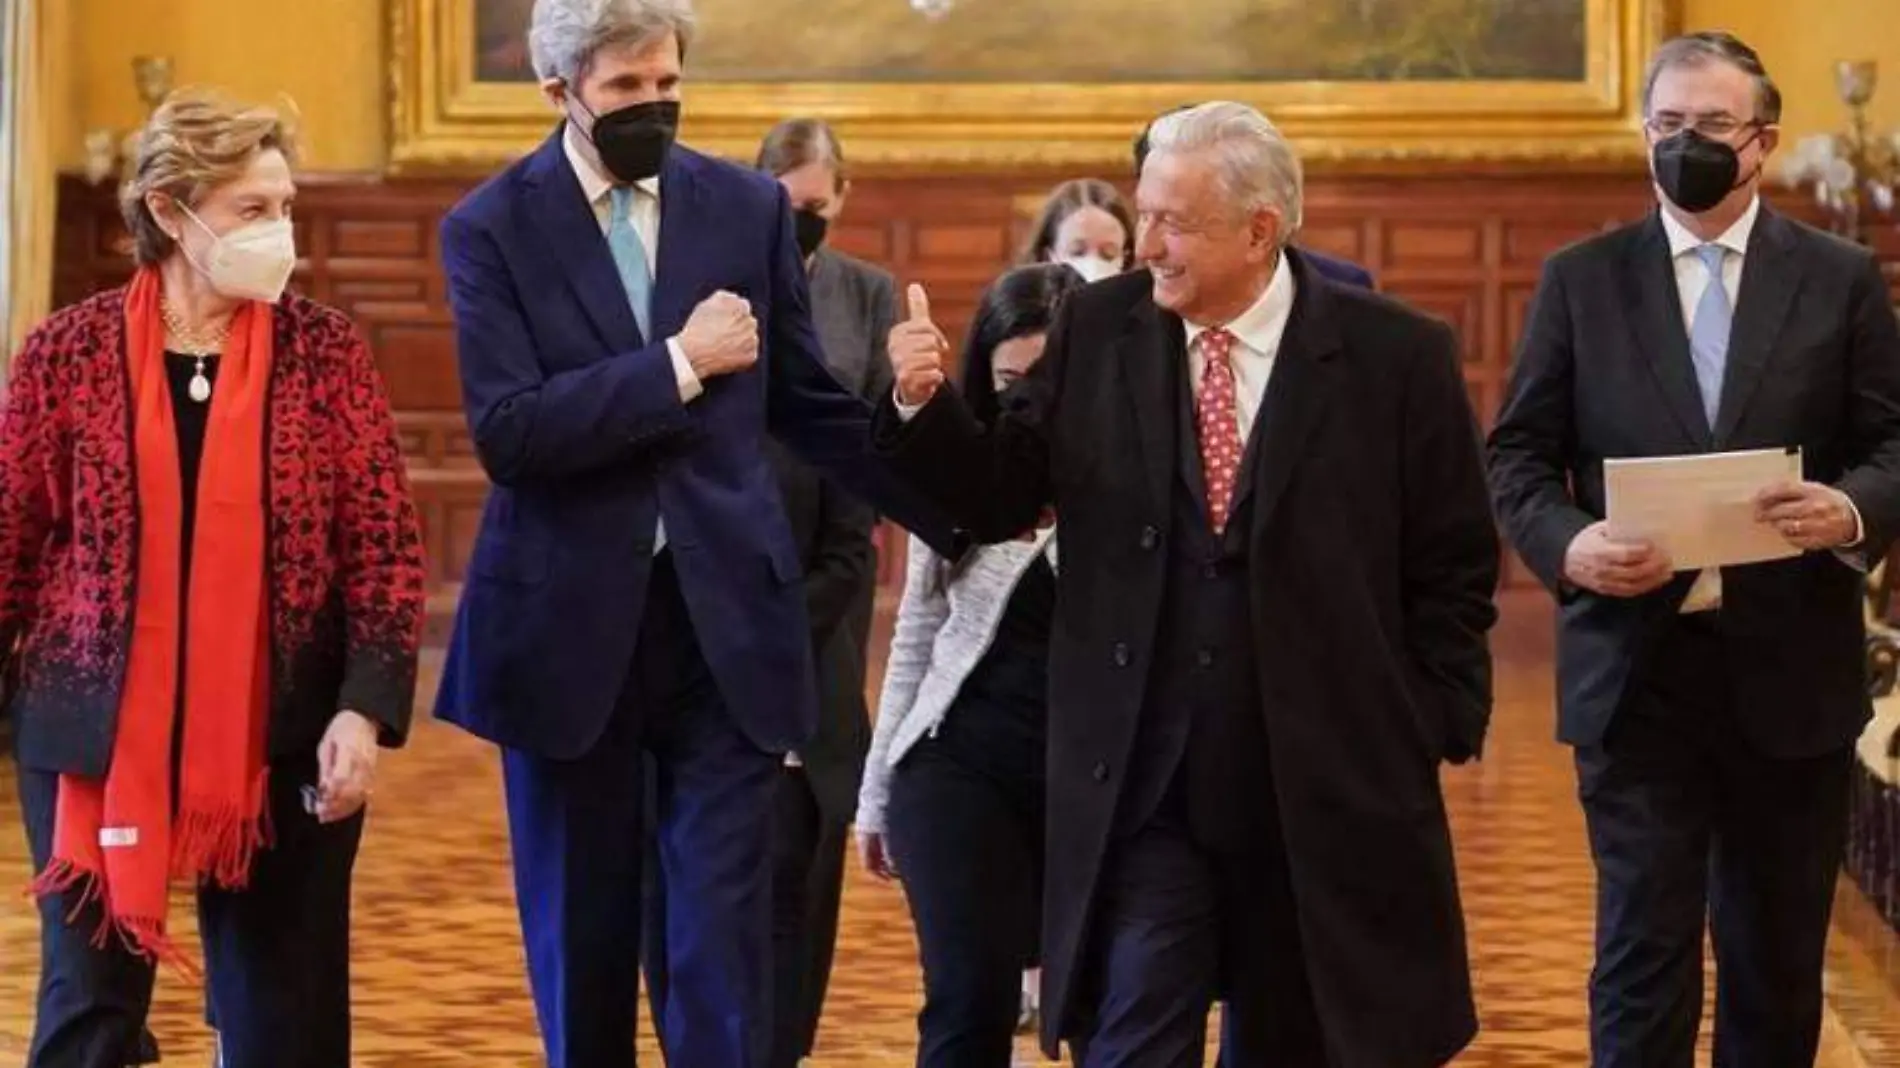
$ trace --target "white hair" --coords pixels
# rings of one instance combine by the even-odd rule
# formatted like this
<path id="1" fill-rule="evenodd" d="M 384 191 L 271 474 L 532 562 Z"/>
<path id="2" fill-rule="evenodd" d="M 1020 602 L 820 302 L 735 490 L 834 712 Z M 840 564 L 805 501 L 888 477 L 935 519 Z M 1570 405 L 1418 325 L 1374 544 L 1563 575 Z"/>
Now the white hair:
<path id="1" fill-rule="evenodd" d="M 1297 152 L 1269 119 L 1248 105 L 1227 100 L 1202 104 L 1162 116 L 1154 122 L 1149 134 L 1150 155 L 1204 151 L 1214 154 L 1217 180 L 1222 196 L 1238 211 L 1249 213 L 1273 209 L 1282 220 L 1277 240 L 1283 248 L 1299 230 L 1303 216 L 1303 169 Z"/>
<path id="2" fill-rule="evenodd" d="M 589 69 L 595 55 L 603 48 L 624 44 L 640 45 L 660 39 L 669 33 L 676 34 L 683 56 L 695 32 L 696 20 L 692 0 L 535 0 L 527 39 L 534 71 L 541 80 L 559 78 L 574 86 Z"/>

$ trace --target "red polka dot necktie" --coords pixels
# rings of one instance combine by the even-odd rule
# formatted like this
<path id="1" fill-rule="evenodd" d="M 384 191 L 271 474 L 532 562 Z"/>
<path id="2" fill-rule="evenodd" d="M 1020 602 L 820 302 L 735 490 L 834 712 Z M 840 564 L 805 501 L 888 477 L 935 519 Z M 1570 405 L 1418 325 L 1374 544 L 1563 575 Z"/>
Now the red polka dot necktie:
<path id="1" fill-rule="evenodd" d="M 1236 337 L 1224 329 L 1214 328 L 1201 333 L 1199 342 L 1204 360 L 1204 370 L 1196 401 L 1197 422 L 1210 526 L 1217 536 L 1224 534 L 1242 460 L 1243 444 L 1239 432 L 1232 355 Z"/>

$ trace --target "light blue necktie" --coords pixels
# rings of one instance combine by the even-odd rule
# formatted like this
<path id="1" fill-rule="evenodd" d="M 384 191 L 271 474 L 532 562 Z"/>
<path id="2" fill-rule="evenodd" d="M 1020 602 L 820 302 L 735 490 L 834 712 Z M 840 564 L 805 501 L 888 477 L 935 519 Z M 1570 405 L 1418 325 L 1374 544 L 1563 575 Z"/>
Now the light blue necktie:
<path id="1" fill-rule="evenodd" d="M 606 235 L 612 256 L 644 341 L 651 343 L 650 311 L 653 282 L 644 244 L 631 219 L 631 211 L 636 191 L 632 186 L 614 186 L 611 191 L 610 207 L 611 215 Z M 657 556 L 668 543 L 665 524 L 662 518 L 656 525 L 653 553 Z"/>
<path id="2" fill-rule="evenodd" d="M 1691 355 L 1707 421 L 1712 429 L 1716 425 L 1731 333 L 1733 310 L 1723 279 L 1723 267 L 1727 250 L 1719 244 L 1704 244 L 1694 250 L 1708 271 L 1708 281 L 1694 310 L 1690 332 Z"/>
<path id="3" fill-rule="evenodd" d="M 611 191 L 611 218 L 606 235 L 612 256 L 644 340 L 651 340 L 650 315 L 653 281 L 644 244 L 631 219 L 631 211 L 636 191 L 632 186 L 616 186 Z"/>

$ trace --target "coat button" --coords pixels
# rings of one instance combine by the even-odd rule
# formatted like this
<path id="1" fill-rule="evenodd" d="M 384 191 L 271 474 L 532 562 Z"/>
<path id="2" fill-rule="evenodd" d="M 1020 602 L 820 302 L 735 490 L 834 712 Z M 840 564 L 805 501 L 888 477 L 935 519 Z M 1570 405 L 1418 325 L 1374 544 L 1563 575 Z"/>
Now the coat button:
<path id="1" fill-rule="evenodd" d="M 1110 772 L 1109 768 L 1106 763 L 1098 762 L 1092 770 L 1092 775 L 1095 781 L 1099 783 L 1105 783 L 1109 780 Z"/>
<path id="2" fill-rule="evenodd" d="M 1201 668 L 1208 668 L 1213 665 L 1215 658 L 1215 653 L 1210 649 L 1204 648 L 1198 651 L 1196 658 L 1198 663 Z"/>
<path id="3" fill-rule="evenodd" d="M 1219 572 L 1219 568 L 1217 564 L 1209 563 L 1203 566 L 1202 573 L 1204 578 L 1211 580 L 1218 578 Z"/>
<path id="4" fill-rule="evenodd" d="M 1140 533 L 1139 543 L 1142 550 L 1151 552 L 1159 544 L 1159 532 L 1156 527 L 1149 525 L 1143 527 Z"/>
<path id="5" fill-rule="evenodd" d="M 1131 660 L 1131 652 L 1126 643 L 1117 642 L 1113 647 L 1112 656 L 1115 667 L 1127 667 Z"/>

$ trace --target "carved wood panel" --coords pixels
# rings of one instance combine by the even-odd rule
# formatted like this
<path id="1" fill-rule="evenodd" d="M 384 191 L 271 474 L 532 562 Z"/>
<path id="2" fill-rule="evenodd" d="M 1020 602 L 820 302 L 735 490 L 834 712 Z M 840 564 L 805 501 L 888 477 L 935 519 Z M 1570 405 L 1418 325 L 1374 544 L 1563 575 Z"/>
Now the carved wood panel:
<path id="1" fill-rule="evenodd" d="M 1642 213 L 1651 194 L 1637 177 L 1431 174 L 1406 177 L 1321 177 L 1309 184 L 1302 244 L 1367 265 L 1384 290 L 1448 321 L 1460 335 L 1469 396 L 1482 422 L 1494 416 L 1542 260 L 1562 245 Z M 305 293 L 343 308 L 362 325 L 387 381 L 410 460 L 427 535 L 431 585 L 446 608 L 462 576 L 486 487 L 462 420 L 452 332 L 435 234 L 441 217 L 473 182 L 438 179 L 364 179 L 306 176 L 296 209 L 302 259 L 294 284 Z M 889 268 L 902 283 L 923 282 L 931 291 L 933 311 L 954 335 L 966 329 L 982 288 L 1018 254 L 1039 197 L 1056 182 L 1049 176 L 1019 175 L 859 179 L 833 238 L 839 248 Z M 63 304 L 126 277 L 118 212 L 111 190 L 68 179 L 62 187 L 55 300 Z M 901 559 L 887 551 L 879 571 L 887 585 L 901 581 Z M 1528 578 L 1514 563 L 1506 581 L 1519 584 Z"/>

